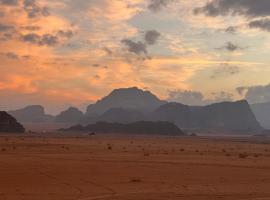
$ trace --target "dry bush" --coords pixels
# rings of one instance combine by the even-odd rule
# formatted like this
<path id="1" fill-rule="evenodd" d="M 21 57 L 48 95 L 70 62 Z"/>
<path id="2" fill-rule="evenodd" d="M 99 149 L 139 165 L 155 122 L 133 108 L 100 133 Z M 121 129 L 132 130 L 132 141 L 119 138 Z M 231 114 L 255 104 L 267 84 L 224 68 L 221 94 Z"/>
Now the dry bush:
<path id="1" fill-rule="evenodd" d="M 248 154 L 246 153 L 241 153 L 237 156 L 240 156 L 238 157 L 244 159 L 248 157 Z"/>
<path id="2" fill-rule="evenodd" d="M 148 153 L 144 153 L 144 156 L 150 156 L 150 154 Z"/>
<path id="3" fill-rule="evenodd" d="M 139 183 L 143 181 L 139 178 L 134 177 L 130 179 L 130 182 L 135 183 Z"/>
<path id="4" fill-rule="evenodd" d="M 182 152 L 184 152 L 186 150 L 183 148 L 179 150 Z"/>

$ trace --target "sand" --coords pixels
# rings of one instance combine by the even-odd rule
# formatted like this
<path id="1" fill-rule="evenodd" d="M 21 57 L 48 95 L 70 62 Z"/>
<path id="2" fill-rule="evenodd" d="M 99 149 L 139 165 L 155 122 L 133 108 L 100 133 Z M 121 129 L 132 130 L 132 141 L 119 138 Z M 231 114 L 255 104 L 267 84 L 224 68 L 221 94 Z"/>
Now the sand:
<path id="1" fill-rule="evenodd" d="M 176 138 L 162 137 L 137 137 L 112 135 L 108 136 L 86 136 L 82 137 L 52 135 L 48 136 L 0 136 L 0 200 L 104 200 L 195 200 L 270 200 L 270 140 L 266 138 L 216 138 L 180 137 Z"/>

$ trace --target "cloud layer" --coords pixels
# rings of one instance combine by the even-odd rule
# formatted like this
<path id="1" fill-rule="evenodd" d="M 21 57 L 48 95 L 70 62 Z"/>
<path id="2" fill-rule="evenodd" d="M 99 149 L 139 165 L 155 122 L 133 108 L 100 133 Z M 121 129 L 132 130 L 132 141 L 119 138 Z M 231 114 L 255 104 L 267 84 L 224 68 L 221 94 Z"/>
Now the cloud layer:
<path id="1" fill-rule="evenodd" d="M 0 86 L 1 99 L 0 104 L 4 110 L 16 106 L 20 107 L 26 104 L 44 104 L 53 108 L 62 108 L 61 104 L 71 105 L 80 105 L 90 101 L 95 101 L 115 88 L 136 86 L 149 89 L 163 99 L 169 96 L 173 100 L 203 104 L 217 101 L 235 99 L 243 97 L 234 90 L 238 87 L 248 87 L 252 85 L 262 85 L 267 82 L 270 71 L 268 67 L 269 55 L 269 1 L 261 0 L 201 0 L 187 1 L 165 0 L 123 0 L 119 1 L 105 0 L 61 0 L 57 1 L 47 0 L 0 0 L 0 71 L 1 75 Z"/>

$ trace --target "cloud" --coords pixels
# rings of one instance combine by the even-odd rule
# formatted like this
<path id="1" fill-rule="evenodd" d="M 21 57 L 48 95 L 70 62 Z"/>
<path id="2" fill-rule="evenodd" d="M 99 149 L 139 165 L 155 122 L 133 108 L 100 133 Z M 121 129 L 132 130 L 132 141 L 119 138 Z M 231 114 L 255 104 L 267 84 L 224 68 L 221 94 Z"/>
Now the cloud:
<path id="1" fill-rule="evenodd" d="M 103 48 L 103 49 L 108 55 L 112 55 L 113 53 L 113 52 L 110 48 L 106 47 Z"/>
<path id="2" fill-rule="evenodd" d="M 211 0 L 201 7 L 198 7 L 193 10 L 196 15 L 200 14 L 204 14 L 209 17 L 228 16 L 240 16 L 244 18 L 244 19 L 249 21 L 245 23 L 246 27 L 254 29 L 258 29 L 269 32 L 270 30 L 270 0 L 255 0 L 257 1 L 251 0 Z M 231 33 L 235 33 L 238 26 L 229 26 L 224 32 Z"/>
<path id="3" fill-rule="evenodd" d="M 41 36 L 37 34 L 33 33 L 29 34 L 28 34 L 21 36 L 21 41 L 26 42 L 37 45 L 42 46 L 44 45 L 49 46 L 54 46 L 58 44 L 59 42 L 59 38 L 57 36 L 49 34 L 45 34 Z"/>
<path id="4" fill-rule="evenodd" d="M 42 28 L 40 26 L 34 25 L 28 25 L 24 26 L 21 26 L 20 29 L 30 31 L 38 31 Z"/>
<path id="5" fill-rule="evenodd" d="M 238 66 L 231 66 L 227 64 L 222 64 L 218 69 L 214 70 L 213 74 L 211 76 L 212 80 L 213 79 L 226 76 L 232 76 L 240 73 L 240 70 Z"/>
<path id="6" fill-rule="evenodd" d="M 24 10 L 27 12 L 29 18 L 33 18 L 42 16 L 46 17 L 50 15 L 48 7 L 41 6 L 35 1 L 37 0 L 24 0 L 23 5 Z"/>
<path id="7" fill-rule="evenodd" d="M 270 102 L 270 84 L 264 86 L 262 85 L 247 87 L 239 87 L 236 89 L 239 94 L 248 100 L 248 102 L 253 104 L 254 103 L 261 103 Z"/>
<path id="8" fill-rule="evenodd" d="M 57 33 L 58 36 L 61 37 L 69 38 L 73 37 L 75 33 L 71 30 L 66 30 L 68 31 L 63 30 L 59 30 Z"/>
<path id="9" fill-rule="evenodd" d="M 5 6 L 10 6 L 18 8 L 25 11 L 26 12 L 28 17 L 31 18 L 42 17 L 46 17 L 50 15 L 48 7 L 44 6 L 41 5 L 38 1 L 34 0 L 0 0 L 0 5 Z"/>
<path id="10" fill-rule="evenodd" d="M 0 0 L 0 5 L 15 6 L 19 4 L 19 0 Z"/>
<path id="11" fill-rule="evenodd" d="M 151 31 L 147 31 L 145 34 L 145 39 L 144 37 L 146 44 L 151 45 L 157 44 L 156 43 L 158 39 L 161 35 L 158 31 L 154 30 L 150 30 Z"/>
<path id="12" fill-rule="evenodd" d="M 10 25 L 0 24 L 0 32 L 5 32 L 14 30 L 14 27 Z"/>
<path id="13" fill-rule="evenodd" d="M 212 93 L 213 97 L 212 99 L 207 99 L 201 92 L 197 91 L 187 91 L 189 90 L 184 91 L 180 90 L 175 90 L 177 91 L 170 91 L 168 100 L 170 101 L 177 102 L 187 105 L 195 106 L 199 106 L 208 105 L 214 103 L 226 101 L 232 101 L 232 94 L 227 93 L 223 91 L 222 92 L 218 92 Z"/>
<path id="14" fill-rule="evenodd" d="M 214 17 L 218 16 L 233 15 L 241 15 L 247 17 L 262 17 L 269 16 L 270 14 L 270 1 L 268 0 L 212 0 L 208 2 L 203 7 L 199 7 L 194 9 L 194 13 L 197 14 L 203 13 L 206 15 Z"/>
<path id="15" fill-rule="evenodd" d="M 7 52 L 5 53 L 0 53 L 1 56 L 4 56 L 9 59 L 14 60 L 18 60 L 19 58 L 19 57 L 16 53 L 12 52 Z"/>
<path id="16" fill-rule="evenodd" d="M 251 29 L 252 28 L 260 29 L 264 31 L 270 32 L 270 19 L 268 18 L 266 19 L 262 19 L 254 20 L 248 23 L 248 25 Z"/>
<path id="17" fill-rule="evenodd" d="M 238 45 L 231 43 L 233 42 L 227 42 L 225 45 L 219 48 L 216 48 L 221 50 L 224 49 L 228 51 L 233 52 L 238 50 L 242 50 L 244 48 L 237 46 Z"/>
<path id="18" fill-rule="evenodd" d="M 230 34 L 235 34 L 237 31 L 238 27 L 234 26 L 230 26 L 228 27 L 223 31 Z"/>
<path id="19" fill-rule="evenodd" d="M 23 34 L 20 38 L 21 41 L 30 43 L 35 45 L 44 46 L 55 46 L 60 43 L 61 39 L 68 39 L 74 36 L 74 32 L 70 30 L 66 31 L 61 30 L 54 34 L 48 34 L 48 33 L 41 35 L 39 35 L 35 33 L 31 33 L 24 35 Z"/>
<path id="20" fill-rule="evenodd" d="M 157 12 L 161 10 L 162 8 L 166 7 L 169 3 L 173 1 L 174 0 L 150 0 L 150 2 L 148 6 L 148 10 L 149 9 L 152 11 Z"/>
<path id="21" fill-rule="evenodd" d="M 157 43 L 158 39 L 159 38 L 161 34 L 158 31 L 154 30 L 148 30 L 150 31 L 146 31 L 146 32 L 144 35 L 144 42 L 138 41 L 134 41 L 130 39 L 125 39 L 121 41 L 124 44 L 128 47 L 128 51 L 135 54 L 139 56 L 143 56 L 142 55 L 148 58 L 148 52 L 147 47 L 151 45 L 155 45 Z"/>
<path id="22" fill-rule="evenodd" d="M 143 43 L 139 41 L 137 42 L 135 42 L 129 39 L 123 39 L 125 40 L 120 41 L 128 47 L 128 51 L 136 54 L 137 55 L 143 55 L 147 56 L 147 46 Z"/>
<path id="23" fill-rule="evenodd" d="M 204 99 L 204 97 L 202 93 L 201 92 L 193 91 L 172 91 L 169 93 L 169 97 L 168 100 L 171 101 L 179 102 L 184 104 L 191 105 L 200 105 L 205 104 Z"/>
<path id="24" fill-rule="evenodd" d="M 0 22 L 0 41 L 7 41 L 11 39 L 12 39 L 13 35 L 17 32 L 16 31 L 15 27 L 14 27 L 10 25 L 2 24 Z"/>

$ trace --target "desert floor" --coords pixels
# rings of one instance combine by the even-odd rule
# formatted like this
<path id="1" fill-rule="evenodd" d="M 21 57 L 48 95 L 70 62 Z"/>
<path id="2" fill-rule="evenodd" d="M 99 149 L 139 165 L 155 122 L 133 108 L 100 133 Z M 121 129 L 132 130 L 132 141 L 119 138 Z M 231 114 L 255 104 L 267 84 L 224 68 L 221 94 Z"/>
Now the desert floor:
<path id="1" fill-rule="evenodd" d="M 112 135 L 108 136 L 83 136 L 79 137 L 54 135 L 46 136 L 2 136 L 0 138 L 0 200 L 7 200 L 104 200 L 108 199 L 113 200 L 212 200 L 270 200 L 270 140 L 266 138 L 218 138 L 180 137 L 176 138 L 162 137 L 137 137 Z"/>

